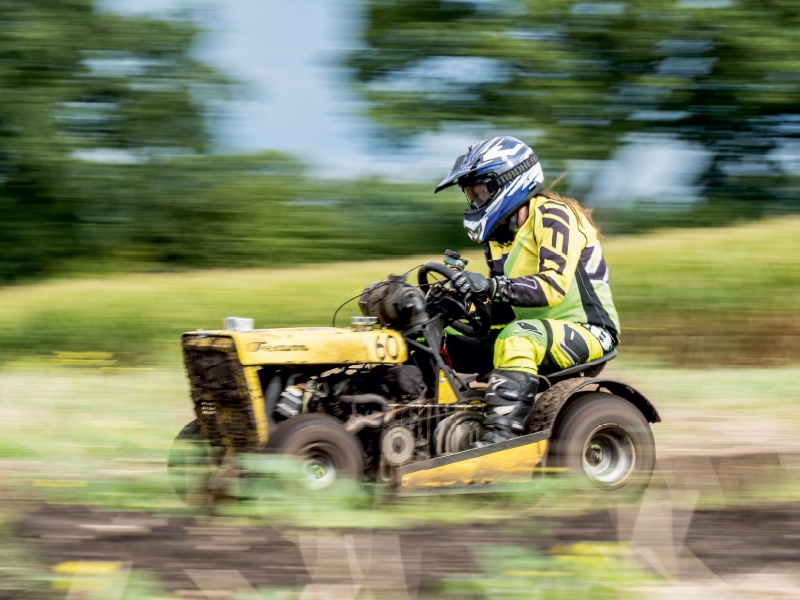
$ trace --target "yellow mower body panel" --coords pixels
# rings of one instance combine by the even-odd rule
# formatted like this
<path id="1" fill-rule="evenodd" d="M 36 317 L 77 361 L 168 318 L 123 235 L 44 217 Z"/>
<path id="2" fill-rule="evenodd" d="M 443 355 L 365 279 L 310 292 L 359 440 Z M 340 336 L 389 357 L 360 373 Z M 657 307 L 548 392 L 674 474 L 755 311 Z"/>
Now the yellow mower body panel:
<path id="1" fill-rule="evenodd" d="M 438 404 L 452 404 L 458 401 L 458 396 L 449 379 L 443 371 L 439 371 L 437 386 L 437 395 Z"/>
<path id="2" fill-rule="evenodd" d="M 408 359 L 407 345 L 400 334 L 392 330 L 374 329 L 361 331 L 345 328 L 321 327 L 268 329 L 243 332 L 222 330 L 192 332 L 184 335 L 184 344 L 195 347 L 215 344 L 212 340 L 226 337 L 234 340 L 239 359 L 243 366 L 322 364 L 400 364 Z"/>
<path id="3" fill-rule="evenodd" d="M 517 483 L 531 480 L 535 469 L 547 452 L 548 435 L 545 431 L 523 436 L 504 442 L 476 449 L 472 449 L 407 465 L 397 470 L 397 487 L 400 492 L 437 488 L 468 486 L 478 486 L 502 483 Z"/>

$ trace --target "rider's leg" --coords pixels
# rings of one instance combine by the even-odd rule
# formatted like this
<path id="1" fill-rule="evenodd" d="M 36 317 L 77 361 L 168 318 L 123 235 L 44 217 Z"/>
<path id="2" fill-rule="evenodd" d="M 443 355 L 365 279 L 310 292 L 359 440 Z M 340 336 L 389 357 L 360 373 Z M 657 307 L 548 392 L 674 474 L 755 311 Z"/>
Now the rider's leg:
<path id="1" fill-rule="evenodd" d="M 537 375 L 522 371 L 495 369 L 490 376 L 485 397 L 487 408 L 487 416 L 483 423 L 487 430 L 477 446 L 501 442 L 516 437 L 525 433 L 526 421 L 530 414 L 539 382 Z"/>
<path id="2" fill-rule="evenodd" d="M 549 319 L 540 320 L 522 320 L 516 321 L 503 329 L 495 345 L 494 360 L 495 368 L 520 370 L 536 374 L 544 368 L 545 373 L 563 369 L 600 358 L 613 347 L 609 343 L 605 349 L 599 339 L 585 326 L 569 321 Z"/>
<path id="3" fill-rule="evenodd" d="M 523 327 L 516 322 L 510 324 L 500 332 L 494 350 L 494 369 L 491 374 L 486 392 L 487 416 L 483 424 L 487 429 L 478 446 L 505 441 L 525 433 L 526 421 L 530 413 L 539 383 L 538 376 L 538 366 L 545 359 L 547 348 L 546 328 L 541 321 L 527 321 Z M 521 336 L 514 331 L 524 329 L 526 336 Z"/>
<path id="4" fill-rule="evenodd" d="M 486 394 L 487 416 L 485 423 L 487 431 L 482 439 L 483 443 L 496 443 L 525 433 L 526 421 L 530 413 L 538 386 L 538 375 L 540 366 L 545 366 L 549 371 L 562 369 L 602 357 L 605 351 L 596 337 L 584 327 L 571 322 L 546 319 L 515 321 L 502 330 L 495 345 L 494 360 L 495 368 L 490 379 Z"/>

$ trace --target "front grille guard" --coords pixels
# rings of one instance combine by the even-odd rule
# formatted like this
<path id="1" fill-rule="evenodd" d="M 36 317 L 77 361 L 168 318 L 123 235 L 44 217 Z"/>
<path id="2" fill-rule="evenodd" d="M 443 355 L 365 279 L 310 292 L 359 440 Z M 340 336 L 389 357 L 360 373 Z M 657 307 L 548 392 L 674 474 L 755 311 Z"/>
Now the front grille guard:
<path id="1" fill-rule="evenodd" d="M 195 412 L 204 436 L 211 444 L 235 450 L 251 448 L 266 443 L 268 433 L 262 392 L 256 368 L 241 366 L 233 339 L 226 337 L 187 337 L 183 344 L 185 366 L 189 380 Z"/>

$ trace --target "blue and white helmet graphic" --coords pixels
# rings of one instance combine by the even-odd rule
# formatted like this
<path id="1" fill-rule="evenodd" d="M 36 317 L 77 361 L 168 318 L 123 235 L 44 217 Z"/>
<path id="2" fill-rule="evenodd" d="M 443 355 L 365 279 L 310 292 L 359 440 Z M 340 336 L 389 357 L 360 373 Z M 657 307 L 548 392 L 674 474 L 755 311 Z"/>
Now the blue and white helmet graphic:
<path id="1" fill-rule="evenodd" d="M 471 240 L 482 243 L 488 240 L 499 224 L 504 221 L 534 194 L 543 189 L 544 176 L 538 158 L 530 147 L 514 137 L 499 136 L 476 143 L 469 148 L 467 154 L 458 157 L 449 175 L 436 187 L 435 192 L 457 184 L 463 188 L 485 182 L 491 194 L 490 200 L 481 206 L 474 204 L 464 211 L 464 225 Z"/>

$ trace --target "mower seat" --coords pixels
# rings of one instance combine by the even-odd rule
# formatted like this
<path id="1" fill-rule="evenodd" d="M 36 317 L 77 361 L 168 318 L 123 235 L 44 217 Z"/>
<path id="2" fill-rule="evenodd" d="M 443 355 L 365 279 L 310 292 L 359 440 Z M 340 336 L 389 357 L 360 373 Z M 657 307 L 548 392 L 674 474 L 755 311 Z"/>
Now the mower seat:
<path id="1" fill-rule="evenodd" d="M 547 378 L 551 385 L 559 381 L 574 377 L 593 377 L 599 374 L 602 370 L 607 362 L 611 360 L 617 356 L 616 348 L 612 350 L 600 358 L 589 362 L 577 365 L 561 370 L 549 373 L 539 374 Z"/>

